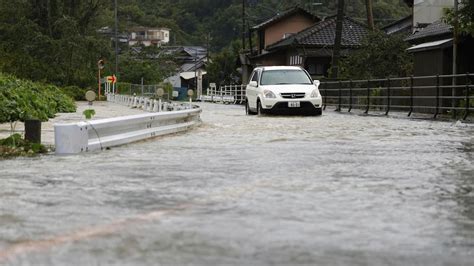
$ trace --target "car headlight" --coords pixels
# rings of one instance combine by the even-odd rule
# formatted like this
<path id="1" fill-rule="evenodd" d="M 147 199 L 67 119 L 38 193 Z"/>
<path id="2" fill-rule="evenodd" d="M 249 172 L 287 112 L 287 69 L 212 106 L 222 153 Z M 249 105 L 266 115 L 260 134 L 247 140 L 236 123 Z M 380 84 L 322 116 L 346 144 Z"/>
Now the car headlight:
<path id="1" fill-rule="evenodd" d="M 276 98 L 276 96 L 272 91 L 268 90 L 264 90 L 263 93 L 264 97 L 267 98 Z"/>
<path id="2" fill-rule="evenodd" d="M 321 95 L 320 94 L 318 89 L 314 89 L 311 94 L 310 97 L 313 98 L 317 98 Z"/>

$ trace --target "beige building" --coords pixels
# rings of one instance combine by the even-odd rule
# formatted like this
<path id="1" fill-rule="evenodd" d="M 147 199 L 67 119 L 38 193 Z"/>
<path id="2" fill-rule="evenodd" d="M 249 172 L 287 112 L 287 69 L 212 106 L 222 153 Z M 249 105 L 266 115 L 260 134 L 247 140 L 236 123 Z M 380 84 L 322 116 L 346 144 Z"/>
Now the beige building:
<path id="1" fill-rule="evenodd" d="M 128 43 L 131 46 L 139 44 L 139 45 L 150 46 L 160 46 L 163 44 L 168 44 L 170 39 L 170 29 L 166 28 L 153 28 L 141 27 L 131 28 Z"/>
<path id="2" fill-rule="evenodd" d="M 444 9 L 454 8 L 454 0 L 405 0 L 408 5 L 412 7 L 413 21 L 413 30 L 416 31 L 417 29 L 425 27 L 427 25 L 439 20 L 443 17 L 444 13 Z"/>

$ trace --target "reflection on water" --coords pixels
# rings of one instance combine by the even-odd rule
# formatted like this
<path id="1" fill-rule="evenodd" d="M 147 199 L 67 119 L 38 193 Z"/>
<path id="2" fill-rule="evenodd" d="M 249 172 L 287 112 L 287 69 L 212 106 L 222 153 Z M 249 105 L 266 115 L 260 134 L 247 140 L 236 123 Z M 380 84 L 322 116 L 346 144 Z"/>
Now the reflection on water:
<path id="1" fill-rule="evenodd" d="M 243 107 L 205 104 L 202 116 L 204 124 L 191 132 L 128 145 L 101 152 L 69 156 L 49 156 L 0 161 L 0 261 L 15 264 L 222 264 L 339 264 L 346 265 L 389 264 L 470 264 L 474 259 L 474 200 L 473 127 L 465 124 L 345 115 L 328 111 L 320 117 L 297 117 L 245 116 Z"/>

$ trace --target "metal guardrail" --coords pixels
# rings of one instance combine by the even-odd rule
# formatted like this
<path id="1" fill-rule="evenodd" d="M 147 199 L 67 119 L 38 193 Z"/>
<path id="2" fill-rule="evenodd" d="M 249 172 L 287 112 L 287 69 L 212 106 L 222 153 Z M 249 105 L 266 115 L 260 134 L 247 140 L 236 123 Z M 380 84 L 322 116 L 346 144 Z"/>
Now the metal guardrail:
<path id="1" fill-rule="evenodd" d="M 142 109 L 151 113 L 120 117 L 64 124 L 54 124 L 56 154 L 73 154 L 90 151 L 99 150 L 109 147 L 121 145 L 153 137 L 185 131 L 200 124 L 200 118 L 201 108 L 188 103 L 177 104 L 169 103 L 163 103 L 163 107 L 159 107 L 157 101 L 152 101 L 143 97 L 136 97 L 121 95 L 108 95 L 108 100 L 114 102 Z"/>
<path id="2" fill-rule="evenodd" d="M 218 88 L 216 87 L 208 87 L 206 95 L 201 96 L 198 100 L 204 101 L 225 103 L 242 104 L 246 101 L 245 100 L 246 92 L 245 94 L 246 85 L 225 85 Z"/>
<path id="3" fill-rule="evenodd" d="M 411 116 L 413 112 L 426 113 L 432 113 L 434 118 L 441 114 L 450 111 L 453 116 L 456 112 L 461 113 L 464 120 L 469 116 L 474 100 L 473 93 L 474 74 L 459 74 L 457 75 L 415 76 L 383 79 L 363 80 L 326 81 L 321 83 L 319 87 L 320 91 L 323 96 L 323 110 L 328 105 L 332 105 L 336 106 L 336 111 L 341 111 L 345 107 L 349 113 L 354 108 L 362 108 L 366 114 L 371 110 L 375 110 L 384 111 L 387 116 L 391 110 L 404 111 L 408 111 L 408 116 Z"/>

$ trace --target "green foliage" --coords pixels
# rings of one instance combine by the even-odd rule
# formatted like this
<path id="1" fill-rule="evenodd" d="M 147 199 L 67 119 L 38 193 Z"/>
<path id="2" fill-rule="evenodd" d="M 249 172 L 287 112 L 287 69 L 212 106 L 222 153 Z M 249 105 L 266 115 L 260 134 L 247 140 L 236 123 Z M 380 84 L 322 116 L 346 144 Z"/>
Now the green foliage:
<path id="1" fill-rule="evenodd" d="M 159 85 L 163 88 L 163 89 L 165 93 L 166 94 L 168 94 L 171 98 L 171 96 L 173 92 L 173 87 L 171 83 L 167 82 L 164 82 Z"/>
<path id="2" fill-rule="evenodd" d="M 0 139 L 0 145 L 3 146 L 15 147 L 20 146 L 24 146 L 26 143 L 25 139 L 24 141 L 21 135 L 17 133 L 18 134 L 13 134 L 10 136 L 4 139 Z"/>
<path id="3" fill-rule="evenodd" d="M 31 143 L 24 140 L 20 134 L 14 134 L 5 139 L 0 139 L 0 158 L 10 157 L 14 156 L 31 155 L 42 153 L 47 153 L 48 149 L 44 145 L 37 143 Z"/>
<path id="4" fill-rule="evenodd" d="M 91 88 L 81 88 L 77 86 L 66 86 L 68 87 L 61 88 L 61 91 L 71 98 L 77 101 L 84 101 L 85 99 L 85 93 Z"/>
<path id="5" fill-rule="evenodd" d="M 109 1 L 105 0 L 81 1 L 37 0 L 23 0 L 21 1 L 0 1 L 0 8 L 0 59 L 0 72 L 10 73 L 18 77 L 38 81 L 45 81 L 59 85 L 78 85 L 83 87 L 91 85 L 96 78 L 96 61 L 101 57 L 109 56 L 109 42 L 97 35 L 96 21 L 101 11 Z"/>
<path id="6" fill-rule="evenodd" d="M 458 14 L 458 18 L 459 32 L 463 34 L 469 34 L 474 37 L 474 1 L 470 0 L 462 0 L 462 4 L 460 7 Z M 445 15 L 444 20 L 449 24 L 454 25 L 454 13 L 453 9 L 445 9 Z"/>
<path id="7" fill-rule="evenodd" d="M 362 47 L 341 61 L 340 72 L 340 78 L 345 79 L 363 79 L 382 78 L 408 76 L 412 73 L 413 66 L 412 57 L 406 50 L 409 47 L 407 43 L 403 41 L 403 36 L 395 35 L 388 36 L 384 32 L 376 31 L 367 36 L 363 41 Z"/>
<path id="8" fill-rule="evenodd" d="M 240 47 L 240 42 L 234 41 L 230 46 L 222 50 L 222 51 L 211 58 L 211 63 L 207 66 L 208 76 L 209 81 L 218 83 L 218 85 L 225 84 L 233 84 L 237 83 L 240 76 L 236 69 L 235 65 L 237 61 L 239 53 Z"/>
<path id="9" fill-rule="evenodd" d="M 29 119 L 38 119 L 45 121 L 54 117 L 57 112 L 74 112 L 76 107 L 74 101 L 63 93 L 59 88 L 55 86 L 18 79 L 14 77 L 0 73 L 0 123 L 22 121 Z"/>
<path id="10" fill-rule="evenodd" d="M 140 53 L 131 50 L 120 55 L 120 62 L 121 73 L 120 78 L 121 82 L 136 84 L 140 84 L 142 78 L 148 84 L 156 84 L 160 82 L 165 78 L 171 75 L 177 67 L 174 61 L 174 56 L 163 53 L 161 48 L 153 47 L 143 47 Z"/>
<path id="11" fill-rule="evenodd" d="M 83 115 L 84 115 L 86 119 L 90 119 L 96 114 L 94 109 L 87 109 L 83 111 Z"/>

